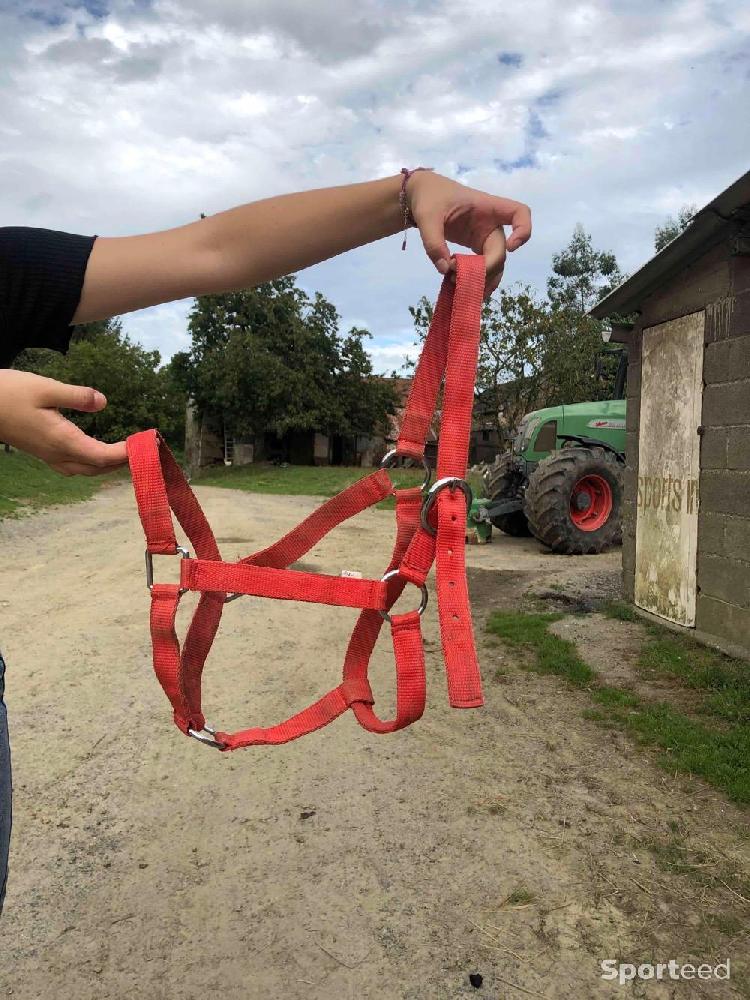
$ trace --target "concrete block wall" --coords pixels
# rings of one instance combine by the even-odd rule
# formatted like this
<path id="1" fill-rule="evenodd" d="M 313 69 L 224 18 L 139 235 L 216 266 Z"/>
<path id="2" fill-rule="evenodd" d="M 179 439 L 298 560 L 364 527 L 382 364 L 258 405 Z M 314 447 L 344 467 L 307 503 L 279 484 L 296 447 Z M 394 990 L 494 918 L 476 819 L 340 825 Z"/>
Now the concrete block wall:
<path id="1" fill-rule="evenodd" d="M 699 587 L 696 628 L 750 651 L 750 259 L 737 257 L 730 260 L 732 287 L 730 296 L 706 307 L 706 346 L 704 362 L 704 401 L 702 422 L 705 429 L 701 444 L 701 499 L 698 540 L 698 581 Z"/>

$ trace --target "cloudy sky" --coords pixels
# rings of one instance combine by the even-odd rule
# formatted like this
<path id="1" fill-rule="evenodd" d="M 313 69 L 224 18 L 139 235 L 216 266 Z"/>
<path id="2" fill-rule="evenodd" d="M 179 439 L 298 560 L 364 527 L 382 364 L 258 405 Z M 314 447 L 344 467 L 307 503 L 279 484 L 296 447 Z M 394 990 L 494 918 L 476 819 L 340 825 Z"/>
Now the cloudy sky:
<path id="1" fill-rule="evenodd" d="M 165 228 L 263 196 L 390 175 L 404 166 L 427 165 L 474 187 L 526 201 L 535 213 L 533 241 L 510 258 L 505 276 L 544 288 L 552 254 L 566 243 L 577 221 L 631 273 L 651 255 L 654 227 L 686 202 L 704 204 L 750 167 L 750 3 L 712 0 L 615 0 L 587 3 L 528 0 L 508 5 L 492 0 L 258 0 L 0 0 L 0 225 L 29 225 L 116 236 Z M 325 292 L 342 313 L 342 326 L 366 325 L 374 335 L 372 352 L 379 371 L 398 366 L 414 341 L 408 305 L 437 291 L 438 277 L 414 233 L 404 254 L 397 236 L 300 273 L 303 288 Z M 189 301 L 130 314 L 124 324 L 133 337 L 167 357 L 188 345 L 186 321 Z"/>

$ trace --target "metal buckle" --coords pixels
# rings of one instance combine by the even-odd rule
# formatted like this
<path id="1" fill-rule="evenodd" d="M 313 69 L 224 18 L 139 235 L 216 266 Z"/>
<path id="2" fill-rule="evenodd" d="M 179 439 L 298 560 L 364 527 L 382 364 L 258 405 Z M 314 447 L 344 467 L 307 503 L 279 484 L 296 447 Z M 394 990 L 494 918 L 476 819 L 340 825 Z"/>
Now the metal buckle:
<path id="1" fill-rule="evenodd" d="M 146 550 L 145 554 L 146 570 L 146 579 L 147 587 L 150 591 L 154 584 L 153 561 L 153 555 L 150 551 Z M 178 545 L 177 544 L 174 555 L 181 554 L 182 559 L 186 559 L 190 557 L 190 553 L 188 549 Z M 181 594 L 186 592 L 184 588 L 180 588 Z M 172 553 L 165 553 L 166 556 Z"/>
<path id="2" fill-rule="evenodd" d="M 400 455 L 397 449 L 395 448 L 388 451 L 381 461 L 381 468 L 386 469 L 391 468 L 395 460 L 400 457 L 413 459 L 416 456 L 404 455 Z M 427 489 L 432 475 L 432 470 L 423 455 L 421 460 L 425 473 L 425 478 L 422 485 L 423 490 Z"/>
<path id="3" fill-rule="evenodd" d="M 429 595 L 427 588 L 425 584 L 421 584 L 421 602 L 417 612 L 419 616 L 422 616 L 427 606 Z M 395 576 L 400 575 L 400 570 L 397 568 L 388 572 L 382 577 L 381 582 L 385 582 Z M 379 609 L 379 613 L 383 619 L 390 623 L 392 619 L 390 613 Z"/>
<path id="4" fill-rule="evenodd" d="M 467 511 L 471 506 L 473 499 L 473 493 L 468 483 L 463 479 L 456 477 L 444 477 L 433 484 L 428 493 L 423 505 L 420 517 L 422 528 L 434 537 L 437 533 L 429 522 L 428 516 L 437 497 L 442 489 L 447 488 L 451 490 L 460 489 L 464 494 L 467 504 Z"/>
<path id="5" fill-rule="evenodd" d="M 188 729 L 188 735 L 204 745 L 210 746 L 221 750 L 225 748 L 226 744 L 218 742 L 214 738 L 216 730 L 205 722 L 203 730 L 199 731 Z"/>

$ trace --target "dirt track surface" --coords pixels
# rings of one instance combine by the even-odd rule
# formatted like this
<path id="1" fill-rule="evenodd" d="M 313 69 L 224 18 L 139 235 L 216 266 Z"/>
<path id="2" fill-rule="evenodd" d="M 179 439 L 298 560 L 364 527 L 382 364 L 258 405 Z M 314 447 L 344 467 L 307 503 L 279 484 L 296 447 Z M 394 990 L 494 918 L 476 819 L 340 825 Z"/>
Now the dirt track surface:
<path id="1" fill-rule="evenodd" d="M 705 941 L 705 961 L 727 958 L 702 930 L 707 915 L 735 903 L 693 886 L 689 877 L 663 870 L 634 843 L 665 836 L 674 819 L 714 857 L 746 864 L 746 817 L 705 785 L 672 779 L 623 738 L 581 717 L 590 700 L 556 679 L 514 670 L 510 654 L 484 640 L 483 621 L 494 606 L 516 607 L 524 591 L 559 581 L 581 589 L 616 588 L 619 552 L 592 559 L 558 559 L 541 552 L 536 542 L 496 536 L 494 544 L 467 550 L 487 699 L 485 709 L 464 713 L 447 708 L 434 600 L 425 615 L 429 700 L 424 719 L 404 733 L 380 738 L 360 730 L 350 712 L 324 731 L 289 745 L 220 754 L 178 734 L 151 670 L 141 533 L 129 484 L 118 484 L 84 504 L 1 524 L 0 640 L 8 662 L 7 693 L 14 755 L 15 820 L 9 892 L 0 930 L 0 995 L 20 1000 L 197 1000 L 216 991 L 225 999 L 451 1000 L 455 998 L 744 996 L 740 983 L 650 982 L 635 990 L 601 981 L 599 961 L 690 961 L 686 942 Z M 205 674 L 204 703 L 208 717 L 226 729 L 278 721 L 335 686 L 355 612 L 245 598 L 229 606 Z M 243 556 L 283 533 L 320 501 L 203 488 L 198 491 L 226 558 Z M 352 569 L 379 576 L 390 554 L 394 514 L 375 510 L 342 527 L 305 558 L 305 567 L 330 572 Z M 385 634 L 371 672 L 380 715 L 393 708 L 392 660 Z M 609 623 L 590 633 L 617 658 L 628 657 L 627 641 Z M 723 938 L 737 964 L 746 944 Z M 157 579 L 171 578 L 170 560 L 157 560 Z M 477 990 L 468 981 L 474 971 L 484 976 Z"/>

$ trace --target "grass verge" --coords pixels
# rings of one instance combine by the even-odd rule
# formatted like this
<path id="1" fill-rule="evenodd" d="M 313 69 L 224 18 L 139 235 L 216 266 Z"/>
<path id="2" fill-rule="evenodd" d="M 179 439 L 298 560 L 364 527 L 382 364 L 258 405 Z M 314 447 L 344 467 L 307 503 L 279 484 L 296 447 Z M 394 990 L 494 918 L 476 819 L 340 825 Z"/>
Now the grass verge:
<path id="1" fill-rule="evenodd" d="M 61 476 L 39 460 L 23 453 L 15 451 L 8 453 L 0 449 L 0 518 L 13 517 L 30 509 L 38 509 L 54 505 L 78 502 L 88 499 L 96 493 L 103 482 L 98 478 Z"/>
<path id="2" fill-rule="evenodd" d="M 488 631 L 515 648 L 524 648 L 534 653 L 532 668 L 540 673 L 562 676 L 577 687 L 586 687 L 595 681 L 595 672 L 581 658 L 574 643 L 563 639 L 549 632 L 548 627 L 552 622 L 562 619 L 563 615 L 554 613 L 528 613 L 497 611 L 492 614 L 487 625 Z"/>
<path id="3" fill-rule="evenodd" d="M 678 635 L 651 623 L 645 623 L 648 639 L 639 657 L 638 674 L 648 680 L 658 677 L 668 677 L 691 689 L 705 693 L 699 712 L 732 723 L 750 724 L 750 670 L 747 663 L 720 653 L 685 636 Z M 603 608 L 604 614 L 617 619 L 644 622 L 629 605 L 618 603 Z"/>
<path id="4" fill-rule="evenodd" d="M 217 467 L 202 473 L 195 480 L 195 484 L 214 486 L 264 494 L 318 496 L 331 497 L 374 470 L 369 468 L 340 466 L 276 466 L 269 463 L 255 463 L 239 467 Z M 395 488 L 405 488 L 421 485 L 425 472 L 420 468 L 393 468 L 388 471 Z M 394 500 L 390 498 L 378 504 L 381 509 L 393 507 Z M 476 494 L 480 496 L 481 482 L 477 480 L 471 484 Z"/>
<path id="5" fill-rule="evenodd" d="M 647 633 L 638 664 L 638 673 L 644 677 L 663 676 L 705 694 L 699 710 L 704 719 L 681 712 L 668 703 L 644 700 L 634 691 L 600 684 L 594 671 L 581 659 L 574 644 L 549 633 L 549 625 L 562 615 L 498 611 L 491 615 L 486 629 L 509 645 L 531 652 L 530 668 L 540 673 L 562 676 L 576 687 L 588 689 L 596 706 L 584 714 L 602 725 L 623 730 L 640 744 L 659 750 L 658 761 L 668 771 L 697 775 L 723 791 L 733 802 L 750 803 L 750 675 L 747 665 L 652 624 L 647 626 Z M 625 618 L 627 605 L 605 609 L 611 617 Z"/>

